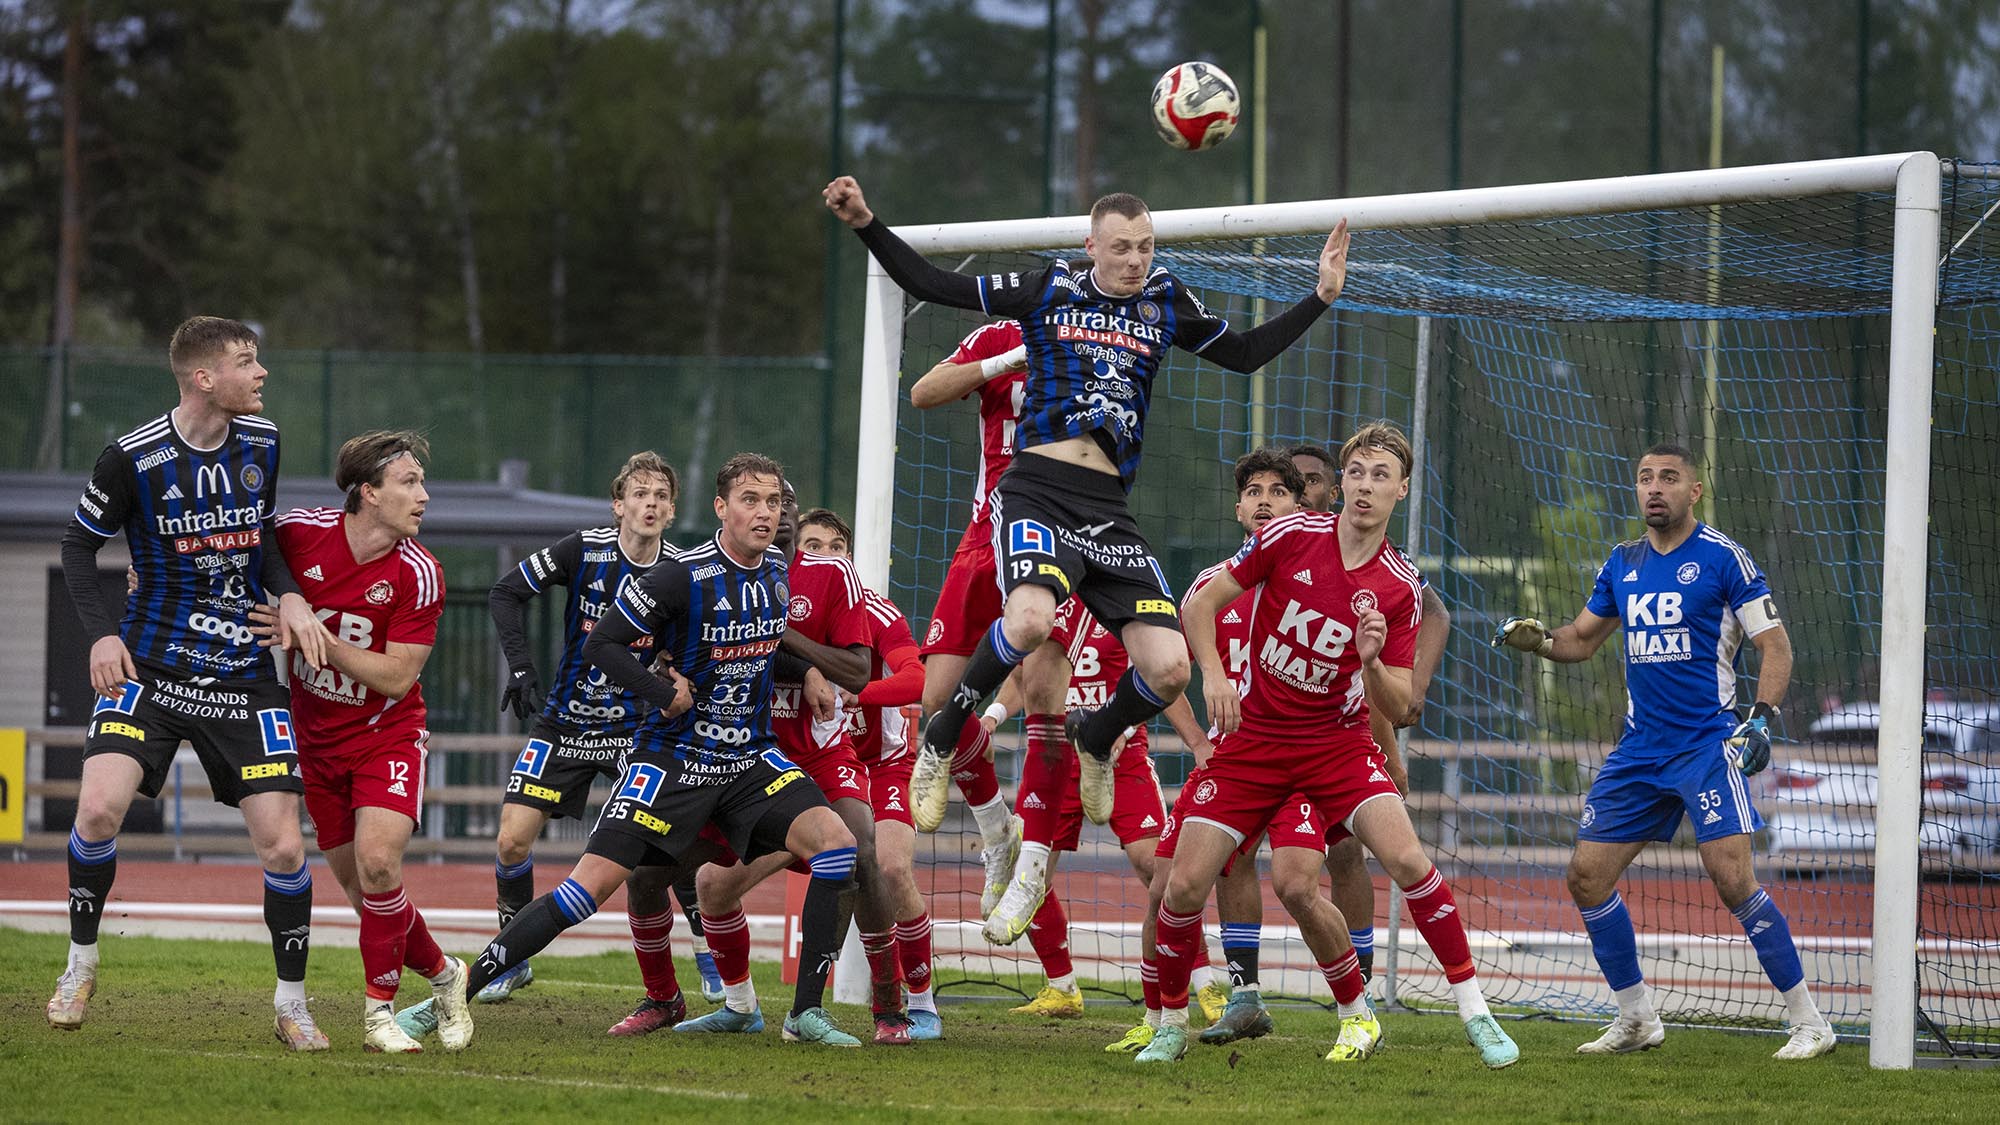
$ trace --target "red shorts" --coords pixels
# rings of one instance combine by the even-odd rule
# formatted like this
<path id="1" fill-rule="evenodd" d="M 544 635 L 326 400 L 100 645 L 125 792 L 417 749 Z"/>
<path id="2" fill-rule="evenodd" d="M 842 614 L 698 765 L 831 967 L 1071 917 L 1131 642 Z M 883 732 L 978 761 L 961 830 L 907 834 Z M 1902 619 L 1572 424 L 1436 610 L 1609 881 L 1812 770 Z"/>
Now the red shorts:
<path id="1" fill-rule="evenodd" d="M 420 823 L 428 731 L 418 730 L 413 736 L 403 734 L 390 741 L 343 749 L 339 755 L 312 751 L 309 741 L 301 747 L 300 762 L 306 809 L 317 830 L 317 845 L 322 852 L 353 842 L 355 835 L 355 810 L 365 807 L 383 808 L 406 815 L 414 823 Z"/>
<path id="2" fill-rule="evenodd" d="M 919 655 L 945 654 L 970 657 L 993 622 L 1002 616 L 1004 607 L 992 542 L 991 524 L 981 522 L 970 525 L 957 547 L 940 591 Z"/>
<path id="3" fill-rule="evenodd" d="M 1316 846 L 1308 843 L 1285 844 L 1280 817 L 1291 818 L 1293 835 L 1317 837 L 1321 851 L 1327 838 L 1345 839 L 1351 814 L 1365 801 L 1384 796 L 1400 798 L 1380 752 L 1367 732 L 1354 730 L 1303 758 L 1293 745 L 1231 735 L 1221 739 L 1200 780 L 1186 787 L 1176 805 L 1179 823 L 1201 821 L 1226 830 L 1240 842 L 1253 842 L 1269 828 L 1276 846 Z M 1318 814 L 1319 826 L 1301 811 Z M 1308 831 L 1299 831 L 1299 822 L 1305 821 Z"/>
<path id="4" fill-rule="evenodd" d="M 914 827 L 909 807 L 909 784 L 914 764 L 914 754 L 907 747 L 891 759 L 866 765 L 870 776 L 870 797 L 875 819 L 878 823 L 893 822 Z"/>
<path id="5" fill-rule="evenodd" d="M 791 747 L 781 747 L 782 752 L 806 773 L 821 790 L 829 804 L 843 798 L 852 798 L 868 804 L 871 799 L 870 770 L 861 761 L 851 740 L 843 733 L 831 745 L 815 747 L 805 753 L 794 753 Z"/>
<path id="6" fill-rule="evenodd" d="M 1149 754 L 1141 747 L 1128 746 L 1117 760 L 1114 777 L 1114 802 L 1110 826 L 1121 846 L 1127 846 L 1146 839 L 1161 836 L 1168 822 L 1156 772 Z M 1054 851 L 1075 851 L 1079 844 L 1083 815 L 1078 782 L 1080 767 L 1074 754 L 1066 754 L 1069 764 L 1068 779 L 1059 808 L 1057 828 L 1051 846 Z M 1024 788 L 1017 794 L 1016 812 L 1031 800 L 1041 801 L 1042 796 Z"/>

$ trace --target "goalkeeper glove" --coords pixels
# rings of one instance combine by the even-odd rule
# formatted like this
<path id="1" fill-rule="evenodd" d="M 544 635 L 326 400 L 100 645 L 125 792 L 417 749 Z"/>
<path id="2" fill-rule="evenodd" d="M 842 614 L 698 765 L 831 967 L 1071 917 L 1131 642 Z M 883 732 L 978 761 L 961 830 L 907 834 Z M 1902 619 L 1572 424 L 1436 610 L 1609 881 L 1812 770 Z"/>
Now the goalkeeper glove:
<path id="1" fill-rule="evenodd" d="M 1024 368 L 1026 364 L 1026 354 L 1025 345 L 1020 345 L 1000 355 L 986 358 L 979 361 L 983 379 L 990 380 L 1009 371 Z"/>
<path id="2" fill-rule="evenodd" d="M 1553 646 L 1553 638 L 1551 633 L 1538 619 L 1522 617 L 1510 617 L 1502 622 L 1491 641 L 1494 647 L 1506 646 L 1547 657 Z"/>
<path id="3" fill-rule="evenodd" d="M 543 705 L 543 697 L 537 674 L 532 665 L 513 668 L 501 702 L 502 713 L 511 710 L 518 720 L 526 721 L 539 712 Z"/>
<path id="4" fill-rule="evenodd" d="M 1771 757 L 1771 745 L 1769 721 L 1776 713 L 1771 704 L 1760 701 L 1753 705 L 1749 716 L 1735 728 L 1725 743 L 1725 755 L 1745 776 L 1753 776 L 1769 766 Z"/>

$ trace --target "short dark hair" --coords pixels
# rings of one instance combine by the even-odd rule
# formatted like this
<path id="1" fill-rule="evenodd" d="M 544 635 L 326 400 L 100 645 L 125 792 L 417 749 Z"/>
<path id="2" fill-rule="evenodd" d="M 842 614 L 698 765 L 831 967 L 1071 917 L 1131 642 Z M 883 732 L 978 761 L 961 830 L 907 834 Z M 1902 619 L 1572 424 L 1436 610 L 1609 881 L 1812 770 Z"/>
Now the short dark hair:
<path id="1" fill-rule="evenodd" d="M 1698 474 L 1699 468 L 1692 452 L 1685 446 L 1672 442 L 1659 442 L 1646 449 L 1640 456 L 1639 461 L 1649 456 L 1669 456 L 1681 460 L 1691 474 Z M 1636 471 L 1637 460 L 1634 465 Z"/>
<path id="2" fill-rule="evenodd" d="M 831 510 L 823 507 L 816 507 L 803 512 L 798 518 L 797 523 L 801 530 L 808 525 L 816 524 L 828 527 L 837 532 L 839 536 L 847 541 L 851 549 L 854 542 L 853 530 L 841 517 Z"/>
<path id="3" fill-rule="evenodd" d="M 1413 453 L 1408 437 L 1395 425 L 1384 418 L 1365 424 L 1342 445 L 1339 461 L 1333 464 L 1337 471 L 1345 473 L 1346 463 L 1362 450 L 1379 449 L 1396 457 L 1400 463 L 1405 478 L 1410 477 L 1413 466 Z"/>
<path id="4" fill-rule="evenodd" d="M 723 463 L 716 476 L 716 496 L 726 498 L 731 487 L 742 477 L 752 475 L 768 475 L 778 479 L 782 485 L 784 474 L 782 466 L 770 457 L 755 452 L 738 452 Z"/>
<path id="5" fill-rule="evenodd" d="M 260 344 L 258 335 L 243 322 L 225 318 L 198 315 L 185 320 L 174 331 L 169 344 L 169 365 L 178 380 L 191 378 L 193 371 L 215 360 L 233 345 L 246 343 L 254 347 Z"/>
<path id="6" fill-rule="evenodd" d="M 662 476 L 666 480 L 670 501 L 679 501 L 680 483 L 676 470 L 654 451 L 648 450 L 631 455 L 613 479 L 611 486 L 611 499 L 622 500 L 628 480 L 637 473 L 650 473 Z"/>
<path id="7" fill-rule="evenodd" d="M 1091 209 L 1090 218 L 1093 230 L 1104 217 L 1114 214 L 1131 219 L 1150 215 L 1150 209 L 1143 199 L 1133 194 L 1124 192 L 1114 192 L 1105 195 L 1096 200 Z"/>
<path id="8" fill-rule="evenodd" d="M 1273 447 L 1264 447 L 1244 455 L 1235 462 L 1234 473 L 1236 492 L 1240 495 L 1255 475 L 1262 473 L 1275 473 L 1288 490 L 1296 497 L 1302 496 L 1305 488 L 1304 478 L 1292 460 L 1293 452 Z"/>
<path id="9" fill-rule="evenodd" d="M 406 453 L 421 461 L 429 455 L 428 442 L 420 433 L 407 430 L 378 430 L 364 433 L 348 439 L 339 449 L 336 459 L 335 485 L 346 493 L 344 509 L 349 515 L 358 512 L 361 505 L 360 488 L 364 485 L 381 487 L 388 464 Z"/>
<path id="10" fill-rule="evenodd" d="M 1332 453 L 1321 446 L 1309 443 L 1299 443 L 1291 446 L 1285 451 L 1289 457 L 1308 456 L 1316 458 L 1330 469 L 1337 469 L 1338 465 Z"/>

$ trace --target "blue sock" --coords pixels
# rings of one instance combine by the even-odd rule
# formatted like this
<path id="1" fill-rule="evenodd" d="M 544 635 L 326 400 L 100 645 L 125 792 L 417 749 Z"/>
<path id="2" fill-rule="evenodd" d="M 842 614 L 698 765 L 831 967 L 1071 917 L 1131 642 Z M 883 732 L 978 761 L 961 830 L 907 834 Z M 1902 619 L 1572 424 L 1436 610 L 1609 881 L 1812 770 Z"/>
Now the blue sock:
<path id="1" fill-rule="evenodd" d="M 1732 912 L 1750 939 L 1761 965 L 1774 986 L 1781 993 L 1789 991 L 1803 980 L 1803 969 L 1785 917 L 1765 891 L 1760 889 Z"/>
<path id="2" fill-rule="evenodd" d="M 1365 980 L 1372 976 L 1372 969 L 1374 949 L 1374 927 L 1371 925 L 1349 931 L 1349 937 Z"/>
<path id="3" fill-rule="evenodd" d="M 554 903 L 557 909 L 570 925 L 578 924 L 595 914 L 598 909 L 598 904 L 588 891 L 573 879 L 565 879 L 552 893 Z"/>
<path id="4" fill-rule="evenodd" d="M 1599 906 L 1583 910 L 1582 917 L 1589 935 L 1594 955 L 1609 986 L 1615 992 L 1642 983 L 1643 977 L 1638 962 L 1635 931 L 1628 911 L 1619 893 L 1615 891 L 1611 897 Z"/>

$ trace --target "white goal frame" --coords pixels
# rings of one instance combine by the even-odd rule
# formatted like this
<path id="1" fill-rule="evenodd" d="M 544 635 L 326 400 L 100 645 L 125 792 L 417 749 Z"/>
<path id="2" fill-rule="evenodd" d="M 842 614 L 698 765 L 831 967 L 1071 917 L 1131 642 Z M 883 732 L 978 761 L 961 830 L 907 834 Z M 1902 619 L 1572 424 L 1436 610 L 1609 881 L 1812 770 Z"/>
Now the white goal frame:
<path id="1" fill-rule="evenodd" d="M 1872 978 L 1869 1000 L 1871 1066 L 1908 1069 L 1914 1065 L 1920 790 L 1933 342 L 1937 285 L 1941 165 L 1934 153 L 1916 152 L 1783 164 L 1456 191 L 1153 212 L 1155 233 L 1162 244 L 1204 239 L 1323 234 L 1345 216 L 1354 232 L 1767 201 L 1864 192 L 1895 193 L 1888 410 L 1884 480 L 1883 601 Z M 866 289 L 854 553 L 863 581 L 875 590 L 888 589 L 905 294 L 871 257 Z M 1080 216 L 898 227 L 895 232 L 922 254 L 932 255 L 1041 250 L 1082 245 L 1090 219 Z"/>

